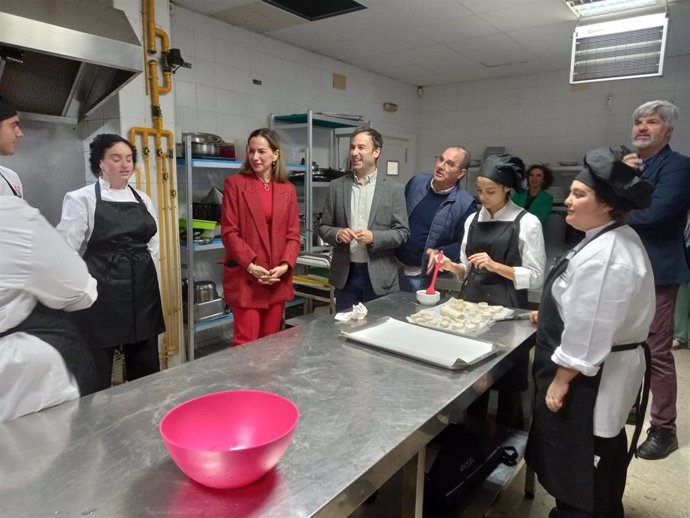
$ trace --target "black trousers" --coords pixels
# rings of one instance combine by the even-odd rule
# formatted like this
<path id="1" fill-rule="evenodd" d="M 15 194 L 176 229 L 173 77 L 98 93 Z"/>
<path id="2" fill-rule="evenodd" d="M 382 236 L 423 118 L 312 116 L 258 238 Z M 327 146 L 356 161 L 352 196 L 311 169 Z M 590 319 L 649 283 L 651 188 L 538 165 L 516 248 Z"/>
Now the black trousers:
<path id="1" fill-rule="evenodd" d="M 590 513 L 556 500 L 557 507 L 549 514 L 549 518 L 624 518 L 624 512 L 622 500 L 626 482 L 628 462 L 627 455 L 627 437 L 623 428 L 617 437 L 605 438 L 594 436 L 594 446 L 595 456 L 600 457 L 595 469 L 594 484 L 594 513 Z"/>
<path id="2" fill-rule="evenodd" d="M 158 349 L 158 337 L 156 336 L 137 342 L 123 345 L 127 381 L 131 381 L 156 372 L 160 372 L 160 365 Z M 107 348 L 92 348 L 91 350 L 96 364 L 99 387 L 99 391 L 111 387 L 113 359 L 116 347 L 109 347 Z"/>

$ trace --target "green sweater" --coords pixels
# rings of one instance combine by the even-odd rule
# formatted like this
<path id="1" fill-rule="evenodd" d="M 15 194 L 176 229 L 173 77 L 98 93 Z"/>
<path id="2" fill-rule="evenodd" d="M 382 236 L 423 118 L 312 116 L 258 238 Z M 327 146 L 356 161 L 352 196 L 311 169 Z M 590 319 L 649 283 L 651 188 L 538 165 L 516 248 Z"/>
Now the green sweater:
<path id="1" fill-rule="evenodd" d="M 541 190 L 534 199 L 528 211 L 536 216 L 540 220 L 544 236 L 546 236 L 549 216 L 552 209 L 553 201 L 553 196 L 545 190 Z M 517 205 L 524 208 L 527 200 L 528 190 L 520 193 L 515 192 L 512 197 L 512 201 Z"/>

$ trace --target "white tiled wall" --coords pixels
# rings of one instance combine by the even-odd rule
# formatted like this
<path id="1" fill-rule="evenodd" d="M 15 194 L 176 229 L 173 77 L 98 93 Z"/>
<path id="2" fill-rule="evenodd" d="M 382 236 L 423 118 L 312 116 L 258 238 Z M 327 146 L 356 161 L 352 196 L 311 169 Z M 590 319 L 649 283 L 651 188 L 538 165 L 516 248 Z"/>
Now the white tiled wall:
<path id="1" fill-rule="evenodd" d="M 648 100 L 665 99 L 673 101 L 680 108 L 681 116 L 675 128 L 671 146 L 679 151 L 690 154 L 690 55 L 666 59 L 664 77 L 611 81 L 574 86 L 568 85 L 568 71 L 535 74 L 505 79 L 495 79 L 440 86 L 427 87 L 419 101 L 419 115 L 417 129 L 417 155 L 419 168 L 430 168 L 434 156 L 445 147 L 457 143 L 468 148 L 476 158 L 481 158 L 486 147 L 505 146 L 508 151 L 519 155 L 527 162 L 547 162 L 553 164 L 560 160 L 579 160 L 589 148 L 604 146 L 630 145 L 631 112 L 638 106 Z"/>

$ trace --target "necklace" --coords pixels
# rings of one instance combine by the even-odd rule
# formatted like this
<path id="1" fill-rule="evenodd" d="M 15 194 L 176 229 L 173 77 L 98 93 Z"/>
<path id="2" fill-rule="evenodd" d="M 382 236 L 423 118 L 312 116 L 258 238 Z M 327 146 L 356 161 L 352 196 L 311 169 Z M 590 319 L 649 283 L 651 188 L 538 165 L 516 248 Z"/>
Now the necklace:
<path id="1" fill-rule="evenodd" d="M 257 177 L 261 182 L 263 185 L 265 191 L 269 191 L 270 189 L 271 180 L 265 181 L 257 176 Z"/>

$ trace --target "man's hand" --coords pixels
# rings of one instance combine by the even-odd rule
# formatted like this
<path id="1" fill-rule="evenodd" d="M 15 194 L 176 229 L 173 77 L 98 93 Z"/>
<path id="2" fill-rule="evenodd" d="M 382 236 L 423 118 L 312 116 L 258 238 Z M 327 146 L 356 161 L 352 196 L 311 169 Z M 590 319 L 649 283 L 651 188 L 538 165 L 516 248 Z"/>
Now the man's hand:
<path id="1" fill-rule="evenodd" d="M 374 241 L 373 231 L 366 229 L 355 230 L 355 239 L 359 244 L 368 245 L 372 244 Z"/>
<path id="2" fill-rule="evenodd" d="M 629 166 L 639 171 L 642 171 L 643 167 L 642 168 L 643 160 L 635 153 L 630 153 L 623 156 L 622 161 Z"/>
<path id="3" fill-rule="evenodd" d="M 351 241 L 356 240 L 356 233 L 352 229 L 348 228 L 341 228 L 336 235 L 336 240 L 341 243 L 349 244 Z"/>

